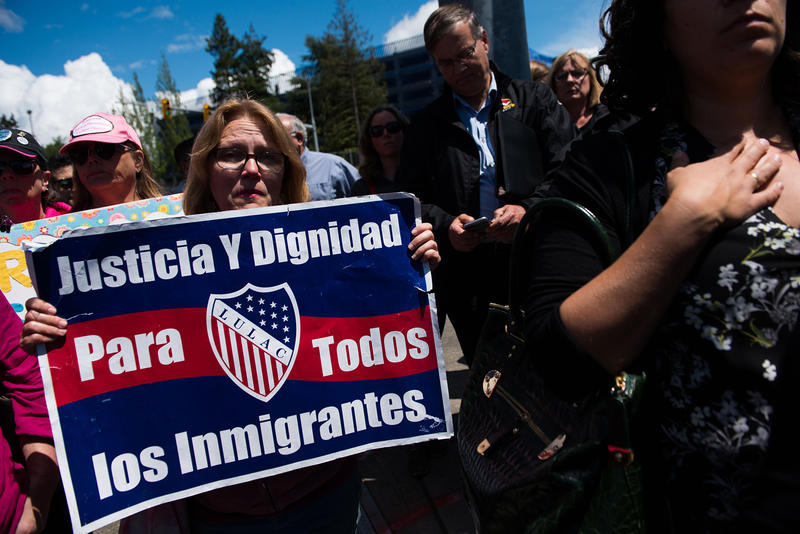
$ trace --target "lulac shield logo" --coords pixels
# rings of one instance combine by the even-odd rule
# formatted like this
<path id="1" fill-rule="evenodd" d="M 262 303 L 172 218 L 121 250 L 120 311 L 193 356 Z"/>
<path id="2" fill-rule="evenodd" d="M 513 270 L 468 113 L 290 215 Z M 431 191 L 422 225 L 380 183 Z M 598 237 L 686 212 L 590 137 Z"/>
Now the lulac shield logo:
<path id="1" fill-rule="evenodd" d="M 277 286 L 264 288 L 248 284 L 236 292 L 224 295 L 210 294 L 207 309 L 207 331 L 210 343 L 218 361 L 229 377 L 243 390 L 254 397 L 266 402 L 278 391 L 288 376 L 295 359 L 299 337 L 299 314 L 294 296 L 288 283 Z"/>

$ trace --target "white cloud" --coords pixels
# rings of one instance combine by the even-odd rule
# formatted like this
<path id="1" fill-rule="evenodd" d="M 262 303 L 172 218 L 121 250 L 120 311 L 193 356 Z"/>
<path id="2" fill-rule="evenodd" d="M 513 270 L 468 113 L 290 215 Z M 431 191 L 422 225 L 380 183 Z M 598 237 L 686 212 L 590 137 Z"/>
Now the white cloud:
<path id="1" fill-rule="evenodd" d="M 431 13 L 439 7 L 437 0 L 429 0 L 420 7 L 415 14 L 411 15 L 406 13 L 401 20 L 389 29 L 384 36 L 383 43 L 389 43 L 399 41 L 422 34 L 425 22 Z"/>
<path id="2" fill-rule="evenodd" d="M 597 55 L 603 43 L 599 28 L 598 21 L 600 17 L 600 9 L 592 2 L 583 9 L 577 10 L 570 25 L 566 31 L 560 33 L 557 39 L 536 48 L 537 51 L 543 54 L 555 57 L 573 48 L 590 58 Z"/>
<path id="3" fill-rule="evenodd" d="M 128 68 L 132 70 L 141 68 L 147 63 L 143 60 L 138 60 L 128 65 Z"/>
<path id="4" fill-rule="evenodd" d="M 172 19 L 174 15 L 170 8 L 164 5 L 154 7 L 143 19 Z M 141 6 L 138 6 L 129 11 L 125 11 L 117 13 L 117 16 L 121 18 L 128 19 L 147 12 L 147 9 Z M 89 7 L 85 3 L 84 6 Z"/>
<path id="5" fill-rule="evenodd" d="M 162 6 L 158 6 L 153 9 L 149 16 L 150 18 L 165 19 L 170 19 L 174 17 L 173 13 L 168 6 Z"/>
<path id="6" fill-rule="evenodd" d="M 208 77 L 200 80 L 195 88 L 180 92 L 181 102 L 182 107 L 186 109 L 198 111 L 202 110 L 204 104 L 212 104 L 210 94 L 216 86 L 212 78 Z"/>
<path id="7" fill-rule="evenodd" d="M 138 14 L 146 11 L 146 9 L 140 6 L 137 7 L 127 12 L 119 12 L 116 16 L 123 18 L 130 18 Z"/>
<path id="8" fill-rule="evenodd" d="M 274 92 L 276 85 L 279 93 L 284 93 L 297 87 L 289 81 L 295 76 L 295 65 L 284 52 L 279 49 L 271 49 L 274 56 L 274 60 L 270 72 L 269 82 L 271 91 Z"/>
<path id="9" fill-rule="evenodd" d="M 0 93 L 0 113 L 13 114 L 24 129 L 30 129 L 27 110 L 32 110 L 33 132 L 40 144 L 47 144 L 57 137 L 66 138 L 71 127 L 82 118 L 96 111 L 112 112 L 117 107 L 121 91 L 127 98 L 132 98 L 131 86 L 115 76 L 99 54 L 91 53 L 64 64 L 64 75 L 50 75 L 34 76 L 26 66 L 11 65 L 0 60 L 0 86 L 5 87 Z"/>
<path id="10" fill-rule="evenodd" d="M 18 33 L 22 32 L 25 24 L 25 19 L 24 19 L 9 9 L 5 8 L 5 1 L 0 0 L 0 25 L 6 32 L 13 33 Z"/>
<path id="11" fill-rule="evenodd" d="M 169 53 L 180 53 L 204 49 L 206 43 L 207 35 L 187 34 L 182 34 L 175 37 L 172 43 L 168 44 L 166 50 Z"/>

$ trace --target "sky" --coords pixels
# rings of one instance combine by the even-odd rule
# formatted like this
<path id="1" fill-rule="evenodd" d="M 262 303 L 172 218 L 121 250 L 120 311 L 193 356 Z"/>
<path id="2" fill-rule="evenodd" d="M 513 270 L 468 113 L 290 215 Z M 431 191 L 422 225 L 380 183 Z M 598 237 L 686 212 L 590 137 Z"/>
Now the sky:
<path id="1" fill-rule="evenodd" d="M 222 13 L 232 34 L 241 37 L 252 23 L 256 33 L 267 37 L 263 45 L 275 54 L 272 74 L 286 73 L 303 64 L 306 36 L 323 36 L 335 12 L 335 0 L 228 2 L 205 0 L 133 0 L 128 2 L 0 0 L 0 37 L 6 44 L 0 53 L 0 114 L 14 114 L 21 128 L 31 130 L 43 145 L 60 135 L 62 139 L 79 119 L 94 112 L 118 110 L 120 98 L 130 97 L 134 71 L 138 76 L 147 97 L 155 99 L 155 86 L 158 64 L 164 54 L 187 108 L 201 109 L 213 84 L 210 76 L 214 59 L 204 50 L 206 37 L 211 33 L 215 14 Z M 571 48 L 595 54 L 601 44 L 597 23 L 606 0 L 524 0 L 528 47 L 553 57 Z M 420 35 L 426 18 L 437 6 L 436 0 L 348 0 L 348 8 L 354 13 L 357 23 L 370 33 L 373 46 Z"/>

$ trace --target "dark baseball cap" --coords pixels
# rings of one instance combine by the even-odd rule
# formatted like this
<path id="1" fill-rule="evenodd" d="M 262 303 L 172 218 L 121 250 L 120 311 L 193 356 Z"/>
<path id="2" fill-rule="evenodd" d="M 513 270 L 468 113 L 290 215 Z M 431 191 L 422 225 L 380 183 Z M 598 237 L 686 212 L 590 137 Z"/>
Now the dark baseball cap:
<path id="1" fill-rule="evenodd" d="M 30 158 L 37 157 L 41 158 L 46 163 L 47 159 L 44 151 L 34 137 L 28 132 L 14 128 L 5 128 L 0 130 L 0 148 L 13 151 Z"/>

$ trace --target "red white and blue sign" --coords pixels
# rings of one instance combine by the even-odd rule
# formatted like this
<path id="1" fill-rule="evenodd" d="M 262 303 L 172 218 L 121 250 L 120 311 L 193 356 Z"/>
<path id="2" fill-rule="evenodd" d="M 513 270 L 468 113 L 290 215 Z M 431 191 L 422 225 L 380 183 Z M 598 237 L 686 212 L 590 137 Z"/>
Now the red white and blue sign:
<path id="1" fill-rule="evenodd" d="M 38 294 L 55 305 L 69 324 L 65 345 L 39 357 L 74 530 L 86 533 L 141 510 L 219 487 L 257 479 L 377 448 L 451 437 L 453 428 L 428 266 L 409 259 L 410 230 L 419 222 L 419 204 L 413 196 L 396 194 L 173 218 L 71 232 L 43 248 L 28 251 L 28 262 Z"/>

